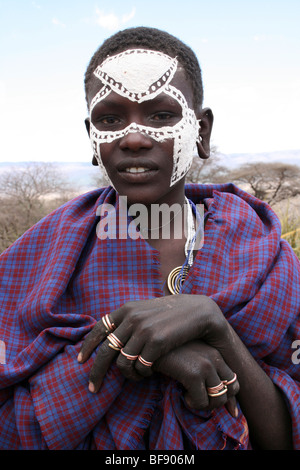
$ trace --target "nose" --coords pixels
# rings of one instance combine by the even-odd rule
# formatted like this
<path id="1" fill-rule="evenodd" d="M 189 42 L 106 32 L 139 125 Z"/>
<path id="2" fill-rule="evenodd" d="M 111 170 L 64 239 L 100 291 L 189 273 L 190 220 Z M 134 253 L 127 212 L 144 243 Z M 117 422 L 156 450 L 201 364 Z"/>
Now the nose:
<path id="1" fill-rule="evenodd" d="M 151 149 L 153 145 L 152 139 L 146 134 L 140 130 L 136 129 L 137 130 L 134 129 L 126 133 L 126 135 L 121 138 L 119 145 L 121 150 L 130 150 L 134 152 L 137 152 L 142 149 Z"/>

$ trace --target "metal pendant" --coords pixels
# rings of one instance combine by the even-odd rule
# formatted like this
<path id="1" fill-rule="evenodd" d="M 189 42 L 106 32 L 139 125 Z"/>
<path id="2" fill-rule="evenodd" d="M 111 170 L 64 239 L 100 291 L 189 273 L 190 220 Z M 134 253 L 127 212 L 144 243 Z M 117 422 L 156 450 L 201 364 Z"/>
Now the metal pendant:
<path id="1" fill-rule="evenodd" d="M 188 267 L 184 267 L 182 270 L 182 266 L 181 266 L 174 268 L 169 274 L 167 280 L 167 285 L 169 290 L 171 294 L 176 295 L 174 294 L 179 294 L 180 292 L 181 287 L 184 282 L 189 270 Z"/>

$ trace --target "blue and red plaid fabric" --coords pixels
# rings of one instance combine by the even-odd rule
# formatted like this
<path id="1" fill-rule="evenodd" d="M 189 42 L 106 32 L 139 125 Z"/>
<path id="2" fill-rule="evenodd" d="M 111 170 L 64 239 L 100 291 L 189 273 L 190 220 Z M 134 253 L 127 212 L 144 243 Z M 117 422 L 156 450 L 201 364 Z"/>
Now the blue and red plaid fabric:
<path id="1" fill-rule="evenodd" d="M 6 349 L 6 364 L 0 364 L 0 449 L 140 449 L 180 450 L 187 446 L 191 449 L 251 449 L 246 421 L 241 411 L 237 419 L 230 416 L 225 407 L 209 412 L 190 410 L 185 405 L 180 384 L 159 374 L 135 384 L 124 379 L 115 364 L 111 366 L 99 393 L 95 395 L 88 392 L 88 376 L 94 355 L 86 364 L 78 364 L 77 356 L 84 337 L 98 320 L 127 301 L 162 296 L 158 254 L 143 239 L 101 240 L 96 236 L 97 208 L 102 203 L 114 204 L 118 209 L 118 197 L 111 187 L 85 194 L 68 203 L 45 218 L 28 231 L 0 256 L 0 342 Z M 300 339 L 300 265 L 289 245 L 280 238 L 280 225 L 275 215 L 268 206 L 232 185 L 215 185 L 191 185 L 186 188 L 187 196 L 196 203 L 204 203 L 209 216 L 206 226 L 204 243 L 184 284 L 183 293 L 202 294 L 213 297 L 226 317 L 261 366 L 283 393 L 292 416 L 295 449 L 300 449 L 300 367 L 291 360 L 293 340 Z M 147 442 L 144 438 L 147 429 Z"/>

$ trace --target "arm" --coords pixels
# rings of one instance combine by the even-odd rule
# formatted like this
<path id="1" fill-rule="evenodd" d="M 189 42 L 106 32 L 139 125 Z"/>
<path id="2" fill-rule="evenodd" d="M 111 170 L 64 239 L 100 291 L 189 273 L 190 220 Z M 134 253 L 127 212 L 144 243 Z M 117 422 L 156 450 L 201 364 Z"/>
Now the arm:
<path id="1" fill-rule="evenodd" d="M 280 391 L 254 359 L 228 322 L 226 322 L 226 330 L 223 343 L 218 348 L 229 367 L 236 372 L 239 381 L 240 389 L 237 396 L 239 403 L 248 423 L 250 434 L 250 440 L 260 448 L 270 450 L 275 449 L 292 449 L 292 434 L 291 419 L 286 405 L 283 396 Z"/>

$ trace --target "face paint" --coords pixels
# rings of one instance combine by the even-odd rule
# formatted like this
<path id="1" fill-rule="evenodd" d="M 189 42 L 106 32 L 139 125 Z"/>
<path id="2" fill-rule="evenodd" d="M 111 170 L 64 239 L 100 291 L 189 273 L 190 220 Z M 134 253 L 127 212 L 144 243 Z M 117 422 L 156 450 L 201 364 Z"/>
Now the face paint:
<path id="1" fill-rule="evenodd" d="M 140 103 L 154 98 L 162 93 L 168 94 L 179 103 L 182 109 L 182 119 L 173 126 L 165 126 L 158 128 L 140 125 L 134 122 L 122 130 L 107 132 L 98 130 L 91 121 L 90 136 L 94 155 L 99 165 L 107 178 L 107 174 L 101 159 L 100 144 L 105 143 L 110 143 L 131 133 L 139 132 L 148 136 L 158 142 L 162 142 L 168 139 L 174 139 L 173 162 L 173 169 L 170 182 L 170 187 L 185 176 L 191 166 L 195 144 L 199 139 L 199 133 L 200 123 L 197 119 L 194 111 L 188 107 L 187 101 L 181 91 L 170 84 L 177 70 L 178 62 L 176 58 L 172 58 L 160 52 L 142 49 L 131 49 L 110 57 L 97 67 L 93 74 L 104 84 L 101 89 L 93 98 L 90 107 L 90 115 L 97 104 L 108 96 L 112 91 L 132 101 Z"/>

